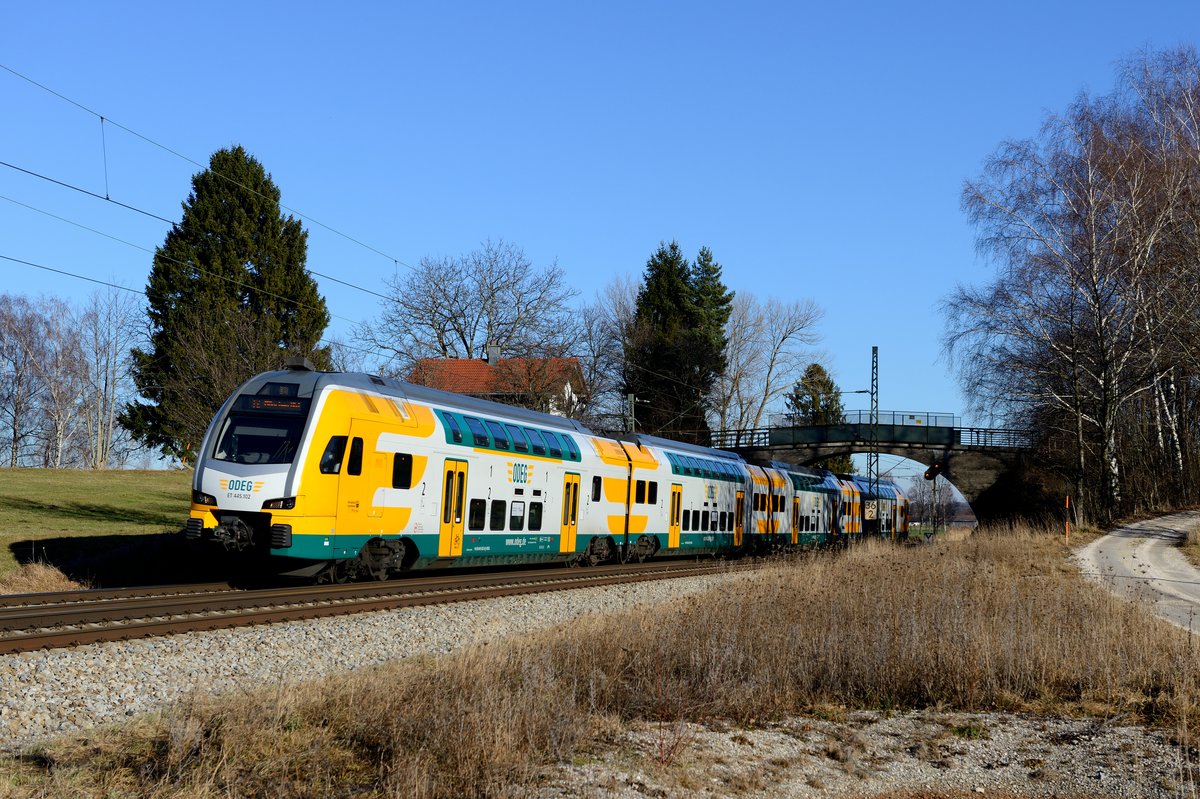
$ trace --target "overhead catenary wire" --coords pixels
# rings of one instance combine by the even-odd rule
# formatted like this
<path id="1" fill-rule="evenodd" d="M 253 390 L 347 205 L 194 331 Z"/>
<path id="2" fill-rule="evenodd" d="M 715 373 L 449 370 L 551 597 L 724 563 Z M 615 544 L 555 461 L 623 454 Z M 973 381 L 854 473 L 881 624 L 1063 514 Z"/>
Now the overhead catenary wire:
<path id="1" fill-rule="evenodd" d="M 104 116 L 98 112 L 67 96 L 1 63 L 0 68 L 70 104 L 81 110 L 113 125 L 143 141 L 203 170 L 209 167 L 135 130 Z M 395 265 L 402 266 L 410 270 L 415 269 L 410 264 L 306 214 L 298 210 L 281 203 L 280 208 L 374 253 L 390 261 Z M 217 171 L 213 171 L 214 174 L 238 187 L 262 197 L 262 194 Z"/>
<path id="2" fill-rule="evenodd" d="M 139 295 L 144 294 L 141 290 L 108 281 L 102 280 L 70 271 L 0 254 L 0 260 L 7 261 L 72 278 Z M 318 343 L 334 346 L 378 357 L 386 357 L 386 353 L 354 346 L 343 341 L 321 338 Z M 290 302 L 287 298 L 280 298 Z M 233 278 L 224 278 L 231 281 Z"/>

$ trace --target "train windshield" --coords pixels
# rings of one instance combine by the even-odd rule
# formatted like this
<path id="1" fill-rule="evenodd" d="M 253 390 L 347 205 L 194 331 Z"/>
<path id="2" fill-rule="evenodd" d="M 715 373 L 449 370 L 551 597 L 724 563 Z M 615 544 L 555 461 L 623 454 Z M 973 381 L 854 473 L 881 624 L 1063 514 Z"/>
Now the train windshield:
<path id="1" fill-rule="evenodd" d="M 256 398 L 241 397 L 224 420 L 217 436 L 212 456 L 215 460 L 249 464 L 285 464 L 293 461 L 299 448 L 307 416 L 308 400 L 294 400 L 283 402 L 264 402 Z"/>

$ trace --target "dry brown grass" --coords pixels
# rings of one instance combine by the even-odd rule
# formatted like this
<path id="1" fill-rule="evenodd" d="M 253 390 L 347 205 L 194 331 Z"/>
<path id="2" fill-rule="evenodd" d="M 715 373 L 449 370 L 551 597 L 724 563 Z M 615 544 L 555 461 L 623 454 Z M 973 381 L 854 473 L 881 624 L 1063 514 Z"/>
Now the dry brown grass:
<path id="1" fill-rule="evenodd" d="M 1195 566 L 1200 568 L 1200 525 L 1196 525 L 1188 530 L 1184 539 L 1180 544 L 1180 548 L 1185 557 Z"/>
<path id="2" fill-rule="evenodd" d="M 6 575 L 0 581 L 0 595 L 49 592 L 76 590 L 87 588 L 88 586 L 72 580 L 56 567 L 45 563 L 36 562 L 20 565 L 17 570 Z"/>
<path id="3" fill-rule="evenodd" d="M 528 793 L 547 764 L 566 760 L 634 719 L 659 722 L 668 747 L 677 721 L 718 719 L 744 726 L 803 712 L 836 713 L 838 707 L 1003 710 L 1123 717 L 1184 730 L 1195 728 L 1199 698 L 1188 636 L 1078 578 L 1066 563 L 1061 535 L 1007 529 L 977 532 L 967 540 L 907 548 L 868 544 L 836 557 L 819 557 L 726 583 L 721 590 L 646 612 L 587 619 L 557 630 L 433 659 L 409 662 L 307 686 L 282 687 L 234 700 L 196 700 L 155 719 L 47 747 L 36 762 L 0 766 L 0 796 L 52 795 L 180 797 L 257 796 L 520 796 Z"/>

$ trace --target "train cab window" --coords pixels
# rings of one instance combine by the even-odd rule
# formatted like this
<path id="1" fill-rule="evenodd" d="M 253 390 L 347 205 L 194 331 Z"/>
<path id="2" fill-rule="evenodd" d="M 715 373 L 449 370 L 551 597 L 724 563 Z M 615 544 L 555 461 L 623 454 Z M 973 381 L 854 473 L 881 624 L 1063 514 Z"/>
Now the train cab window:
<path id="1" fill-rule="evenodd" d="M 599 502 L 601 495 L 602 478 L 599 476 L 594 476 L 592 480 L 592 495 L 591 497 L 593 502 Z"/>
<path id="2" fill-rule="evenodd" d="M 463 442 L 463 434 L 460 426 L 455 418 L 447 412 L 441 411 L 440 413 L 446 426 L 449 431 L 454 442 L 459 443 Z"/>
<path id="3" fill-rule="evenodd" d="M 524 428 L 524 432 L 528 435 L 532 450 L 534 455 L 540 455 L 544 456 L 547 452 L 540 435 L 537 431 L 530 428 Z"/>
<path id="4" fill-rule="evenodd" d="M 363 447 L 363 439 L 359 437 L 354 437 L 351 442 L 350 453 L 347 465 L 347 473 L 350 475 L 361 475 L 362 469 Z"/>
<path id="5" fill-rule="evenodd" d="M 700 530 L 705 532 L 709 530 L 709 513 L 706 511 L 702 512 L 700 520 L 701 524 Z"/>
<path id="6" fill-rule="evenodd" d="M 510 505 L 509 524 L 509 529 L 515 531 L 520 531 L 524 529 L 525 517 L 525 501 L 514 500 Z"/>
<path id="7" fill-rule="evenodd" d="M 486 426 L 491 433 L 496 448 L 505 450 L 509 449 L 509 442 L 502 425 L 497 422 L 489 420 L 485 420 Z"/>
<path id="8" fill-rule="evenodd" d="M 549 431 L 541 431 L 542 436 L 546 442 L 548 451 L 551 456 L 557 458 L 561 458 L 562 454 L 562 450 L 556 435 Z"/>
<path id="9" fill-rule="evenodd" d="M 657 481 L 650 481 L 648 484 L 647 499 L 647 503 L 651 505 L 657 505 Z"/>
<path id="10" fill-rule="evenodd" d="M 491 510 L 489 522 L 489 530 L 496 531 L 505 529 L 506 515 L 506 500 L 492 500 L 491 505 Z"/>
<path id="11" fill-rule="evenodd" d="M 484 527 L 486 511 L 486 500 L 482 499 L 472 499 L 469 504 L 468 527 L 471 530 L 482 530 Z"/>
<path id="12" fill-rule="evenodd" d="M 324 474 L 336 474 L 340 472 L 348 436 L 332 436 L 329 441 L 321 457 L 319 467 L 320 472 Z"/>
<path id="13" fill-rule="evenodd" d="M 646 481 L 642 480 L 636 481 L 635 494 L 635 503 L 641 504 L 645 504 L 646 500 Z"/>
<path id="14" fill-rule="evenodd" d="M 413 455 L 405 453 L 394 453 L 393 460 L 392 488 L 408 489 L 412 487 Z"/>
<path id="15" fill-rule="evenodd" d="M 479 419 L 465 415 L 464 419 L 472 434 L 475 445 L 484 447 L 489 446 L 490 442 L 487 432 Z"/>
<path id="16" fill-rule="evenodd" d="M 543 502 L 530 502 L 528 516 L 528 529 L 531 531 L 537 531 L 541 530 L 543 513 Z"/>

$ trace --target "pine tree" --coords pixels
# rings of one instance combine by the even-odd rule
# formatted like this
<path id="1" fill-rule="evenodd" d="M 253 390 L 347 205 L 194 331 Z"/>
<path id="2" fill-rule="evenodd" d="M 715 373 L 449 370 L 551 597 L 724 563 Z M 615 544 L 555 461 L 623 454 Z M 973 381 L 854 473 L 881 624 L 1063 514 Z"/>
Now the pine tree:
<path id="1" fill-rule="evenodd" d="M 635 395 L 634 413 L 639 431 L 672 436 L 685 440 L 708 443 L 707 397 L 717 378 L 725 371 L 725 327 L 731 308 L 732 295 L 721 281 L 721 268 L 707 248 L 702 249 L 694 267 L 686 260 L 677 242 L 662 243 L 648 261 L 638 297 L 634 322 L 626 341 L 626 393 Z"/>
<path id="2" fill-rule="evenodd" d="M 818 362 L 809 365 L 786 399 L 787 407 L 794 417 L 796 425 L 823 425 L 842 424 L 844 416 L 840 389 L 825 369 Z M 853 473 L 853 465 L 851 455 L 840 455 L 812 464 L 817 468 L 824 468 L 839 474 Z"/>
<path id="3" fill-rule="evenodd" d="M 316 348 L 329 319 L 324 301 L 306 268 L 307 234 L 297 219 L 281 215 L 280 192 L 262 165 L 239 146 L 214 152 L 208 169 L 193 176 L 191 192 L 183 206 L 183 216 L 156 251 L 147 287 L 151 331 L 149 351 L 133 350 L 135 383 L 144 402 L 127 404 L 120 421 L 139 441 L 170 456 L 189 460 L 209 421 L 229 393 L 255 372 L 280 368 L 290 355 L 310 357 L 319 367 L 328 364 L 328 350 Z"/>

